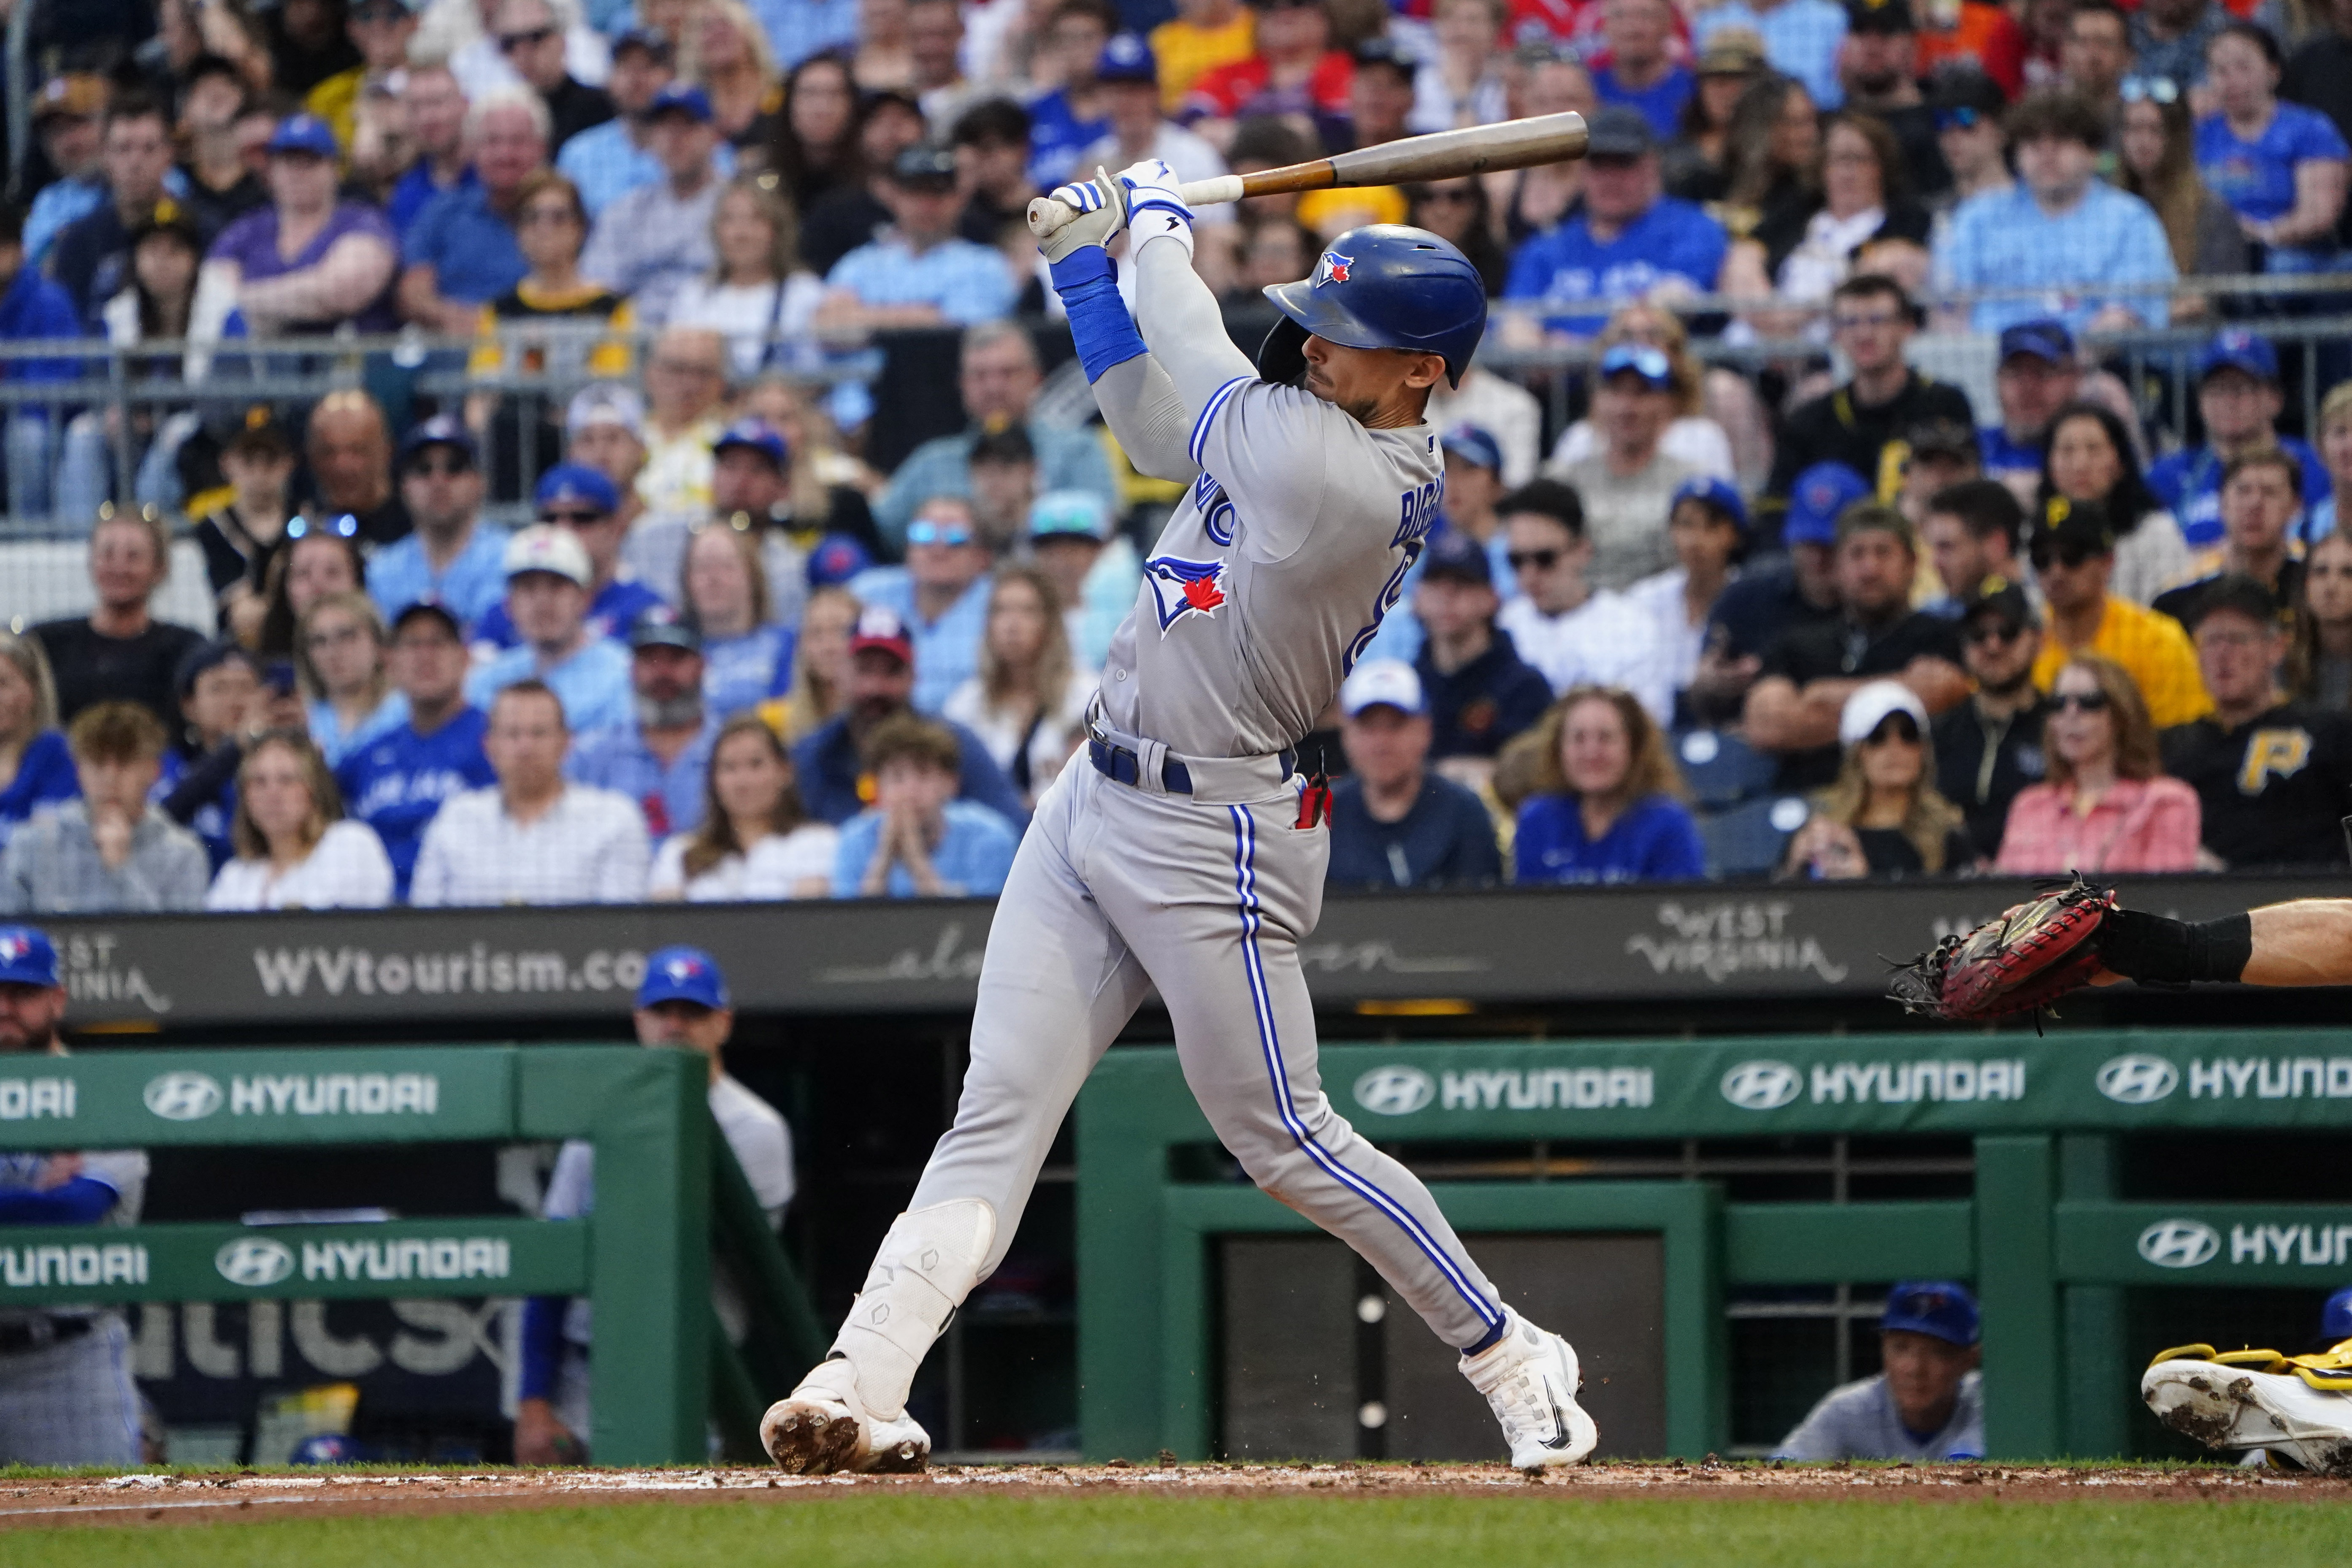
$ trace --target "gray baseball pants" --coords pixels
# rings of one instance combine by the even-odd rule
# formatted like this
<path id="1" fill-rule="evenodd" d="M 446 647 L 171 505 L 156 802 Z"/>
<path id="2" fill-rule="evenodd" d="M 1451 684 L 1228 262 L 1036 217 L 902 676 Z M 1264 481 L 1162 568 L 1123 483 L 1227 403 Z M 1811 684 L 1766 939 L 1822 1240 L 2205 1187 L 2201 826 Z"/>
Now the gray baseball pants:
<path id="1" fill-rule="evenodd" d="M 1318 922 L 1328 852 L 1328 827 L 1297 828 L 1299 782 L 1248 802 L 1147 792 L 1104 777 L 1080 753 L 1042 799 L 998 904 L 981 973 L 967 1073 L 954 1124 L 937 1145 L 908 1208 L 973 1197 L 988 1202 L 998 1215 L 993 1245 L 978 1275 L 984 1279 L 1002 1262 L 1055 1131 L 1087 1076 L 1154 984 L 1169 1009 L 1185 1079 L 1222 1142 L 1262 1189 L 1350 1244 L 1450 1345 L 1474 1345 L 1501 1323 L 1499 1300 L 1419 1179 L 1362 1138 L 1333 1110 L 1320 1087 L 1313 1013 L 1297 948 Z"/>
<path id="2" fill-rule="evenodd" d="M 20 1352 L 0 1354 L 0 1464 L 133 1467 L 143 1463 L 140 1398 L 131 1376 L 128 1330 L 119 1312 L 98 1312 L 89 1333 Z"/>

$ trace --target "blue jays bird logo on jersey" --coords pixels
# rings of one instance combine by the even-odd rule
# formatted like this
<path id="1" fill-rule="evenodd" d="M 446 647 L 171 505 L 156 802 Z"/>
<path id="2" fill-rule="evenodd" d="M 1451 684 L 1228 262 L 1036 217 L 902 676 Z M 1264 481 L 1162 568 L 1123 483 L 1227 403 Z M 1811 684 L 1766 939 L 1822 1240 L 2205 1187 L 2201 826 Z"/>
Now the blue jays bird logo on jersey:
<path id="1" fill-rule="evenodd" d="M 1162 555 L 1146 562 L 1145 575 L 1155 595 L 1160 624 L 1163 636 L 1188 616 L 1213 616 L 1215 610 L 1225 602 L 1224 583 L 1227 563 L 1222 560 L 1203 562 Z"/>
<path id="2" fill-rule="evenodd" d="M 1312 287 L 1319 288 L 1328 283 L 1345 283 L 1349 281 L 1349 270 L 1355 258 L 1332 251 L 1326 251 L 1319 257 L 1312 280 Z"/>

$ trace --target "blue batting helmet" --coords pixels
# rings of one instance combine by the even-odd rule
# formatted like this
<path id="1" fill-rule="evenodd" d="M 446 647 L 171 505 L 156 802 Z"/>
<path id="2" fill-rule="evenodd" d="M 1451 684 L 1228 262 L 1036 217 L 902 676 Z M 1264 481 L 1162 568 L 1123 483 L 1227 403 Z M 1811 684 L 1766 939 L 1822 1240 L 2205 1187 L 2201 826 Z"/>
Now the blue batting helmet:
<path id="1" fill-rule="evenodd" d="M 1457 386 L 1483 333 L 1486 314 L 1486 288 L 1477 270 L 1457 247 L 1433 233 L 1402 225 L 1360 226 L 1328 243 L 1308 279 L 1265 288 L 1265 295 L 1283 314 L 1257 353 L 1260 376 L 1274 384 L 1294 383 L 1304 373 L 1304 344 L 1309 334 L 1348 347 L 1403 349 L 1442 354 L 1449 383 Z"/>

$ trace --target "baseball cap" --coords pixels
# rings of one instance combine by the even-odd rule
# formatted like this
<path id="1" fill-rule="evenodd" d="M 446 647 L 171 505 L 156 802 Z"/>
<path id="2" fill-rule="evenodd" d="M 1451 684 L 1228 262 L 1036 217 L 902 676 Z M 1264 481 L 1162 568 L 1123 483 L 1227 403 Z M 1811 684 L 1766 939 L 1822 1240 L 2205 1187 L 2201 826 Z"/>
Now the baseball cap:
<path id="1" fill-rule="evenodd" d="M 674 47 L 667 37 L 657 28 L 640 26 L 627 28 L 614 38 L 610 46 L 610 54 L 616 56 L 627 49 L 640 49 L 660 61 L 667 62 L 674 58 Z"/>
<path id="2" fill-rule="evenodd" d="M 1937 129 L 1947 129 L 1946 118 L 1959 116 L 1962 111 L 1973 111 L 1974 118 L 1958 118 L 1953 122 L 1961 125 L 1975 124 L 1978 119 L 1995 121 L 2006 110 L 2008 100 L 1998 83 L 1973 64 L 1956 64 L 1937 71 L 1928 92 L 1929 104 L 1937 116 Z"/>
<path id="3" fill-rule="evenodd" d="M 1099 542 L 1107 537 L 1110 527 L 1108 508 L 1096 492 L 1076 489 L 1048 490 L 1033 503 L 1028 521 L 1028 535 L 1034 540 L 1057 536 L 1078 536 Z"/>
<path id="4" fill-rule="evenodd" d="M 618 425 L 642 440 L 646 408 L 641 395 L 633 388 L 618 383 L 605 382 L 589 384 L 574 395 L 568 406 L 566 416 L 566 437 L 575 437 L 589 428 L 604 424 Z"/>
<path id="5" fill-rule="evenodd" d="M 1976 457 L 1979 451 L 1977 432 L 1965 422 L 1948 416 L 1926 417 L 1906 427 L 1904 438 L 1914 456 Z"/>
<path id="6" fill-rule="evenodd" d="M 1389 706 L 1411 716 L 1423 713 L 1425 707 L 1422 684 L 1412 666 L 1399 659 L 1381 658 L 1360 663 L 1343 684 L 1339 699 L 1344 715 L 1352 719 L 1371 706 Z"/>
<path id="7" fill-rule="evenodd" d="M 334 132 L 325 121 L 315 115 L 305 112 L 289 116 L 281 121 L 265 147 L 269 154 L 293 154 L 329 158 L 337 157 L 340 150 Z"/>
<path id="8" fill-rule="evenodd" d="M 715 1010 L 730 1006 L 730 994 L 723 975 L 714 959 L 703 950 L 684 944 L 659 949 L 646 956 L 645 974 L 635 999 L 635 1006 L 645 1008 L 673 1001 L 681 1001 Z"/>
<path id="9" fill-rule="evenodd" d="M 2262 581 L 2242 573 L 2229 573 L 2216 578 L 2194 593 L 2182 621 L 2192 635 L 2210 615 L 2221 611 L 2233 611 L 2260 626 L 2276 626 L 2281 609 L 2276 595 Z"/>
<path id="10" fill-rule="evenodd" d="M 805 571 L 810 587 L 820 587 L 846 583 L 873 565 L 871 556 L 857 540 L 846 534 L 834 533 L 822 538 L 808 555 Z"/>
<path id="11" fill-rule="evenodd" d="M 1853 33 L 1899 34 L 1915 32 L 1916 28 L 1908 0 L 1846 0 L 1847 29 Z"/>
<path id="12" fill-rule="evenodd" d="M 1586 157 L 1637 158 L 1654 152 L 1657 145 L 1655 132 L 1643 112 L 1621 104 L 1602 108 L 1591 120 Z"/>
<path id="13" fill-rule="evenodd" d="M 2116 532 L 2105 504 L 2095 501 L 2074 501 L 2064 497 L 2053 497 L 2045 502 L 2041 515 L 2032 524 L 2028 540 L 2029 552 L 2040 544 L 2060 549 L 2071 546 L 2094 553 L 2112 552 L 2116 543 Z"/>
<path id="14" fill-rule="evenodd" d="M 183 203 L 167 195 L 159 198 L 131 229 L 130 237 L 134 247 L 152 235 L 167 232 L 175 235 L 201 251 L 204 244 L 202 233 L 194 214 Z"/>
<path id="15" fill-rule="evenodd" d="M 260 663 L 257 656 L 230 638 L 219 638 L 196 644 L 179 658 L 173 670 L 173 688 L 175 694 L 184 700 L 192 694 L 197 679 L 203 675 L 233 660 L 241 660 L 253 668 L 257 677 L 260 672 Z"/>
<path id="16" fill-rule="evenodd" d="M 2330 1345 L 2352 1336 L 2352 1286 L 2330 1294 L 2324 1305 L 2320 1320 L 2320 1339 Z"/>
<path id="17" fill-rule="evenodd" d="M 1891 1289 L 1880 1321 L 1880 1331 L 1920 1332 L 1963 1348 L 1975 1345 L 1979 1340 L 1979 1317 L 1977 1300 L 1966 1287 L 1955 1281 L 1919 1280 L 1897 1282 Z"/>
<path id="18" fill-rule="evenodd" d="M 1888 716 L 1899 712 L 1910 714 L 1923 736 L 1928 731 L 1930 720 L 1923 702 L 1910 689 L 1895 679 L 1873 680 L 1857 689 L 1847 700 L 1839 717 L 1839 743 L 1849 747 L 1870 736 Z"/>
<path id="19" fill-rule="evenodd" d="M 1999 574 L 1987 576 L 1964 596 L 1959 618 L 1963 626 L 1971 623 L 1980 615 L 1995 615 L 2006 623 L 2012 634 L 2033 623 L 2034 618 L 2031 602 L 2021 585 Z"/>
<path id="20" fill-rule="evenodd" d="M 583 546 L 571 530 L 548 524 L 533 524 L 516 532 L 509 542 L 504 557 L 504 573 L 508 579 L 532 572 L 546 573 L 569 579 L 584 590 L 592 584 L 594 571 Z"/>
<path id="21" fill-rule="evenodd" d="M 885 606 L 870 605 L 862 610 L 852 634 L 849 649 L 852 655 L 869 649 L 877 649 L 894 654 L 903 662 L 911 666 L 914 660 L 914 647 L 910 633 L 899 616 Z"/>
<path id="22" fill-rule="evenodd" d="M 1849 466 L 1827 460 L 1802 470 L 1792 486 L 1782 535 L 1784 542 L 1834 543 L 1837 519 L 1846 507 L 1873 494 L 1870 485 Z"/>
<path id="23" fill-rule="evenodd" d="M 955 156 L 951 149 L 917 142 L 902 149 L 892 162 L 889 176 L 899 184 L 945 185 L 952 184 L 956 176 Z"/>
<path id="24" fill-rule="evenodd" d="M 641 613 L 629 629 L 628 643 L 633 651 L 654 647 L 670 647 L 698 654 L 702 651 L 702 638 L 695 626 L 667 605 L 656 605 Z"/>
<path id="25" fill-rule="evenodd" d="M 649 121 L 666 113 L 682 113 L 698 123 L 709 124 L 716 118 L 709 95 L 700 86 L 673 82 L 659 90 L 647 106 L 644 118 Z"/>
<path id="26" fill-rule="evenodd" d="M 454 636 L 462 642 L 465 631 L 463 621 L 447 605 L 436 596 L 429 595 L 404 606 L 392 619 L 389 629 L 395 634 L 410 620 L 419 616 L 431 616 L 443 621 Z"/>
<path id="27" fill-rule="evenodd" d="M 561 504 L 584 505 L 602 514 L 611 514 L 619 508 L 618 489 L 605 474 L 584 464 L 567 462 L 551 467 L 541 479 L 534 492 L 534 507 L 541 510 Z"/>
<path id="28" fill-rule="evenodd" d="M 1668 389 L 1672 384 L 1672 362 L 1663 351 L 1650 345 L 1628 342 L 1617 344 L 1608 349 L 1601 357 L 1599 367 L 1601 377 L 1607 380 L 1622 374 L 1635 374 L 1652 390 Z"/>
<path id="29" fill-rule="evenodd" d="M 256 404 L 247 407 L 233 426 L 223 433 L 222 451 L 260 452 L 290 458 L 295 448 L 292 437 L 269 405 Z"/>
<path id="30" fill-rule="evenodd" d="M 1498 474 L 1504 464 L 1497 439 L 1487 430 L 1476 425 L 1465 424 L 1454 426 L 1441 437 L 1441 446 L 1444 452 Z"/>
<path id="31" fill-rule="evenodd" d="M 2004 363 L 2014 355 L 2025 354 L 2053 364 L 2063 365 L 2075 363 L 2076 351 L 2073 334 L 2063 322 L 2050 318 L 2020 322 L 2002 331 L 1999 337 L 1998 361 Z"/>
<path id="32" fill-rule="evenodd" d="M 1485 546 L 1460 529 L 1448 529 L 1433 540 L 1422 560 L 1423 581 L 1440 579 L 1491 586 L 1494 579 L 1493 563 Z"/>
<path id="33" fill-rule="evenodd" d="M 766 422 L 755 417 L 744 417 L 729 426 L 712 446 L 713 458 L 731 447 L 742 447 L 757 450 L 769 458 L 780 471 L 790 466 L 789 449 L 783 437 Z"/>
<path id="34" fill-rule="evenodd" d="M 2236 369 L 2257 379 L 2274 384 L 2280 380 L 2276 349 L 2267 338 L 2239 329 L 2229 329 L 2218 334 L 2200 355 L 2196 377 L 2200 384 L 2221 369 Z"/>
<path id="35" fill-rule="evenodd" d="M 1768 65 L 1765 47 L 1759 35 L 1750 28 L 1727 26 L 1710 33 L 1702 46 L 1694 68 L 1697 76 L 1760 74 Z"/>
<path id="36" fill-rule="evenodd" d="M 1700 475 L 1685 479 L 1673 494 L 1667 514 L 1669 518 L 1686 500 L 1696 500 L 1727 516 L 1743 535 L 1749 531 L 1750 523 L 1745 501 L 1735 485 L 1718 476 Z"/>
<path id="37" fill-rule="evenodd" d="M 1097 80 L 1105 82 L 1127 82 L 1157 83 L 1157 61 L 1150 46 L 1141 35 L 1131 32 L 1121 32 L 1108 40 L 1098 58 L 1096 71 Z"/>
<path id="38" fill-rule="evenodd" d="M 438 415 L 414 426 L 401 442 L 401 457 L 404 463 L 425 447 L 436 445 L 447 446 L 458 450 L 471 464 L 478 459 L 478 449 L 473 436 L 461 420 L 450 415 Z"/>
<path id="39" fill-rule="evenodd" d="M 56 949 L 48 937 L 41 930 L 23 924 L 0 925 L 0 984 L 16 984 L 47 987 L 59 984 Z"/>
<path id="40" fill-rule="evenodd" d="M 1353 50 L 1352 58 L 1357 68 L 1385 68 L 1410 80 L 1416 78 L 1422 62 L 1410 49 L 1397 41 L 1384 36 L 1376 35 L 1360 41 Z"/>
<path id="41" fill-rule="evenodd" d="M 51 78 L 41 89 L 34 103 L 32 117 L 35 125 L 51 117 L 92 118 L 104 111 L 109 95 L 106 79 L 92 72 L 68 72 Z"/>

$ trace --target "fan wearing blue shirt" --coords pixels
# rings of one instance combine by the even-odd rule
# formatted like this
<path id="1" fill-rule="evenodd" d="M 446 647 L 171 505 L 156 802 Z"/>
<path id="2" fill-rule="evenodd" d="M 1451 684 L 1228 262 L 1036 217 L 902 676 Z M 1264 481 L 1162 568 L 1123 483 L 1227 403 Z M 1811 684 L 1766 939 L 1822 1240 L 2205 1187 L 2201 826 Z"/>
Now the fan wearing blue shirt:
<path id="1" fill-rule="evenodd" d="M 536 488 L 534 502 L 540 522 L 569 530 L 581 542 L 592 566 L 592 597 L 586 619 L 593 636 L 623 640 L 646 611 L 666 606 L 662 596 L 621 565 L 621 551 L 629 529 L 620 517 L 620 496 L 611 479 L 587 464 L 565 462 L 547 470 Z M 477 647 L 500 651 L 515 647 L 520 639 L 503 600 L 486 611 L 473 627 L 471 640 Z"/>
<path id="2" fill-rule="evenodd" d="M 1534 731 L 1537 790 L 1519 808 L 1515 842 L 1515 879 L 1519 884 L 1602 883 L 1693 880 L 1705 876 L 1704 851 L 1694 818 L 1677 799 L 1681 782 L 1661 731 L 1636 699 L 1622 689 L 1585 687 L 1570 690 Z"/>
<path id="3" fill-rule="evenodd" d="M 394 866 L 396 900 L 404 902 L 425 831 L 445 801 L 458 794 L 496 783 L 483 747 L 488 716 L 463 700 L 467 660 L 463 628 L 446 607 L 429 600 L 406 606 L 393 624 L 390 665 L 394 684 L 409 700 L 407 722 L 346 756 L 334 773 L 347 815 L 375 831 Z"/>
<path id="4" fill-rule="evenodd" d="M 2277 99 L 2284 62 L 2280 45 L 2268 30 L 2245 22 L 2232 22 L 2207 42 L 2208 83 L 2220 110 L 2197 122 L 2193 144 L 2199 176 L 2236 214 L 2247 237 L 2264 246 L 2264 272 L 2296 273 L 2334 270 L 2338 248 L 2336 238 L 2352 153 L 2333 120 L 2315 109 Z"/>
<path id="5" fill-rule="evenodd" d="M 1002 815 L 985 806 L 955 798 L 960 788 L 961 747 L 955 735 L 939 723 L 908 715 L 885 721 L 868 742 L 867 755 L 875 781 L 874 805 L 841 827 L 833 888 L 835 897 L 992 897 L 1001 891 L 1012 867 L 1020 835 Z"/>
<path id="6" fill-rule="evenodd" d="M 1591 73 L 1594 92 L 1602 106 L 1625 106 L 1642 113 L 1660 141 L 1671 142 L 1679 135 L 1681 112 L 1696 88 L 1695 74 L 1674 61 L 1668 50 L 1675 31 L 1676 15 L 1668 0 L 1608 0 L 1602 31 L 1610 52 L 1610 64 Z"/>
<path id="7" fill-rule="evenodd" d="M 1663 195 L 1657 137 L 1643 112 L 1619 104 L 1602 109 L 1592 118 L 1585 171 L 1585 199 L 1580 216 L 1524 243 L 1514 260 L 1504 291 L 1506 299 L 1539 300 L 1547 307 L 1545 327 L 1557 333 L 1583 336 L 1597 331 L 1616 303 L 1664 291 L 1714 292 L 1729 242 L 1723 227 L 1696 205 Z"/>
<path id="8" fill-rule="evenodd" d="M 500 599 L 505 591 L 507 532 L 479 519 L 485 486 L 474 437 L 460 420 L 444 414 L 417 425 L 403 440 L 400 456 L 401 500 L 413 522 L 413 531 L 378 552 L 368 563 L 367 589 L 388 619 L 415 603 L 431 598 L 469 627 Z"/>
<path id="9" fill-rule="evenodd" d="M 1350 773 L 1332 786 L 1327 888 L 1383 889 L 1487 885 L 1500 881 L 1502 871 L 1494 823 L 1475 793 L 1427 769 L 1433 731 L 1421 681 L 1412 667 L 1393 658 L 1360 661 L 1341 688 L 1342 741 Z"/>
<path id="10" fill-rule="evenodd" d="M 498 691 L 530 678 L 544 682 L 561 701 L 568 729 L 576 735 L 633 721 L 629 655 L 615 640 L 593 635 L 585 621 L 592 572 L 584 548 L 568 530 L 541 523 L 517 532 L 507 547 L 508 609 L 522 638 L 517 646 L 476 667 L 467 684 L 467 700 L 488 710 Z"/>
<path id="11" fill-rule="evenodd" d="M 2200 356 L 2198 368 L 2198 404 L 2206 438 L 2204 445 L 2168 454 L 2150 466 L 2146 478 L 2149 489 L 2176 518 L 2191 550 L 2202 550 L 2220 543 L 2222 534 L 2220 499 L 2224 472 L 2232 459 L 2275 445 L 2294 457 L 2300 468 L 2305 513 L 2332 497 L 2332 480 L 2319 455 L 2305 441 L 2278 434 L 2274 424 L 2285 406 L 2276 352 L 2268 339 L 2236 328 L 2219 333 Z M 2300 538 L 2301 518 L 2290 534 Z"/>

